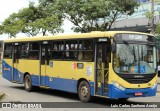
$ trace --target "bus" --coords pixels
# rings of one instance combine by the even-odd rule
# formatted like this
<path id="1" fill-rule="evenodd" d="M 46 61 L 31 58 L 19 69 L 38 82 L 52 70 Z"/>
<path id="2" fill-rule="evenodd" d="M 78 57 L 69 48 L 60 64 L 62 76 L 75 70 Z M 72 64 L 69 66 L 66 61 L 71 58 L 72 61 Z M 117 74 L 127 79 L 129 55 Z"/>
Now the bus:
<path id="1" fill-rule="evenodd" d="M 4 52 L 2 64 L 3 78 L 4 78 L 14 83 L 19 83 L 24 84 L 25 91 L 30 91 L 35 89 L 35 87 L 39 87 L 60 90 L 73 93 L 77 93 L 79 97 L 82 102 L 89 102 L 93 96 L 98 96 L 104 98 L 117 99 L 121 99 L 126 100 L 130 98 L 138 97 L 142 97 L 155 96 L 157 88 L 157 53 L 155 43 L 155 37 L 152 35 L 144 33 L 125 31 L 106 31 L 104 32 L 98 31 L 87 33 L 72 34 L 37 37 L 23 38 L 12 39 L 4 41 Z"/>
<path id="2" fill-rule="evenodd" d="M 1 60 L 2 54 L 3 50 L 2 52 L 3 46 L 3 40 L 0 40 L 0 62 Z"/>
<path id="3" fill-rule="evenodd" d="M 158 65 L 157 63 L 158 67 L 158 83 L 160 83 L 160 38 L 159 40 L 160 36 L 156 36 L 156 45 L 158 53 Z"/>

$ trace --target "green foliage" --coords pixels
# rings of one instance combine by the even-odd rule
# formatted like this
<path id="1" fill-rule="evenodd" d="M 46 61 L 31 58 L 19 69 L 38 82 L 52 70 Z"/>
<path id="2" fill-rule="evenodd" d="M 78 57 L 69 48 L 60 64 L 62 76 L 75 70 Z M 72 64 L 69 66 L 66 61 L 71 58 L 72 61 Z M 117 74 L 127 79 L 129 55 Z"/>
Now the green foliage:
<path id="1" fill-rule="evenodd" d="M 148 11 L 146 12 L 145 13 L 146 17 L 150 20 L 154 17 L 153 13 L 152 13 Z"/>
<path id="2" fill-rule="evenodd" d="M 42 35 L 46 35 L 49 33 L 56 34 L 54 33 L 63 32 L 61 26 L 63 22 L 63 20 L 67 18 L 69 20 L 75 25 L 72 29 L 76 32 L 84 32 L 97 31 L 97 30 L 101 31 L 110 30 L 110 29 L 112 25 L 122 14 L 126 14 L 131 15 L 134 11 L 135 8 L 138 7 L 138 3 L 134 0 L 39 0 L 39 4 L 36 6 L 32 1 L 27 8 L 25 8 L 21 9 L 18 13 L 15 13 L 11 15 L 5 20 L 0 28 L 2 30 L 0 33 L 8 33 L 11 37 L 15 37 L 17 33 L 21 32 L 26 34 L 29 36 L 34 36 L 40 33 L 42 33 Z"/>
<path id="3" fill-rule="evenodd" d="M 9 34 L 10 37 L 15 37 L 17 33 L 21 32 L 20 31 L 20 29 L 23 29 L 21 28 L 25 25 L 24 24 L 23 20 L 21 20 L 17 18 L 18 14 L 14 13 L 12 14 L 6 19 L 5 20 L 0 27 L 2 27 L 1 33 L 4 33 Z"/>
<path id="4" fill-rule="evenodd" d="M 62 18 L 60 18 L 58 14 L 52 13 L 56 10 L 55 9 L 52 3 L 52 8 L 49 2 L 45 2 L 48 0 L 40 0 L 40 2 L 38 6 L 35 6 L 33 2 L 31 2 L 27 8 L 25 8 L 21 9 L 18 13 L 14 13 L 9 16 L 2 24 L 0 27 L 2 30 L 0 33 L 6 33 L 10 35 L 10 37 L 14 37 L 20 32 L 24 33 L 28 36 L 34 36 L 38 34 L 42 33 L 43 37 L 45 35 L 47 35 L 47 33 L 51 33 L 54 34 L 59 32 L 63 32 L 64 31 L 60 28 L 62 24 Z"/>
<path id="5" fill-rule="evenodd" d="M 63 12 L 63 16 L 72 22 L 72 23 L 76 26 L 72 28 L 75 32 L 88 32 L 96 30 L 104 31 L 105 30 L 110 30 L 110 29 L 114 21 L 121 16 L 121 15 L 126 13 L 130 15 L 134 12 L 134 8 L 137 7 L 138 7 L 138 3 L 134 0 L 124 0 L 126 1 L 118 0 L 57 0 L 56 5 L 57 3 L 57 8 L 62 14 Z"/>
<path id="6" fill-rule="evenodd" d="M 0 25 L 0 34 L 3 34 L 3 27 L 4 26 Z"/>
<path id="7" fill-rule="evenodd" d="M 160 35 L 160 24 L 158 24 L 155 31 L 156 34 Z"/>

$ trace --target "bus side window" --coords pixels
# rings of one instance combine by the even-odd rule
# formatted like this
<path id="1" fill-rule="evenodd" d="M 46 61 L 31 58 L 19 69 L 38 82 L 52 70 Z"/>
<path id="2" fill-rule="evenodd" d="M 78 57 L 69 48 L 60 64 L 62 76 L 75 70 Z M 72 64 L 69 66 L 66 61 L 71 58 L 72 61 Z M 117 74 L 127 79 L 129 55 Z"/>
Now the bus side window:
<path id="1" fill-rule="evenodd" d="M 12 44 L 10 43 L 6 43 L 4 46 L 4 58 L 12 58 Z"/>
<path id="2" fill-rule="evenodd" d="M 78 60 L 81 61 L 93 61 L 93 57 L 94 53 L 93 48 L 93 40 L 92 39 L 89 39 L 85 40 L 81 40 L 79 41 L 79 45 Z"/>
<path id="3" fill-rule="evenodd" d="M 77 60 L 78 52 L 78 41 L 76 40 L 67 40 L 65 43 L 65 54 L 64 59 L 69 60 Z"/>
<path id="4" fill-rule="evenodd" d="M 32 42 L 30 43 L 29 44 L 29 59 L 38 60 L 39 58 L 39 43 L 37 42 Z"/>
<path id="5" fill-rule="evenodd" d="M 52 53 L 51 56 L 52 54 L 52 59 L 58 59 L 59 61 L 59 59 L 62 60 L 63 60 L 64 56 L 64 51 L 63 53 L 64 49 L 64 41 L 54 41 L 53 43 L 53 47 L 50 49 L 52 49 Z"/>
<path id="6" fill-rule="evenodd" d="M 22 43 L 21 48 L 20 59 L 24 59 L 23 58 L 25 59 L 28 58 L 29 50 L 29 43 Z"/>

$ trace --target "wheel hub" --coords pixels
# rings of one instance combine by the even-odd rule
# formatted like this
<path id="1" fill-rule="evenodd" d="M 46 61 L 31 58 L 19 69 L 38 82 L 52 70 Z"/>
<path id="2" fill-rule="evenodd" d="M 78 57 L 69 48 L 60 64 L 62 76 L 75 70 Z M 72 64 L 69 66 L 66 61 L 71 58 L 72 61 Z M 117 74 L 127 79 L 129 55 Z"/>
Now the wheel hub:
<path id="1" fill-rule="evenodd" d="M 87 97 L 88 93 L 88 88 L 85 86 L 84 85 L 81 89 L 81 94 L 83 97 Z"/>

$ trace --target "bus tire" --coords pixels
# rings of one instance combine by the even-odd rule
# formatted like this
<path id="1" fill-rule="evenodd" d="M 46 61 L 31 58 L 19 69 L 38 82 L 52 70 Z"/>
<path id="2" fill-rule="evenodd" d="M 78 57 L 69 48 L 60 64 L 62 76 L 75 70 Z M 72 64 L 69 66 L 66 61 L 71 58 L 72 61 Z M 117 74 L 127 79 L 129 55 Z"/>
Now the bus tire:
<path id="1" fill-rule="evenodd" d="M 28 74 L 27 74 L 24 79 L 24 86 L 25 90 L 29 92 L 33 90 L 31 89 L 33 89 L 31 76 Z"/>
<path id="2" fill-rule="evenodd" d="M 90 87 L 88 83 L 89 82 L 83 81 L 81 81 L 78 88 L 78 93 L 79 97 L 82 102 L 89 102 L 91 99 Z"/>

